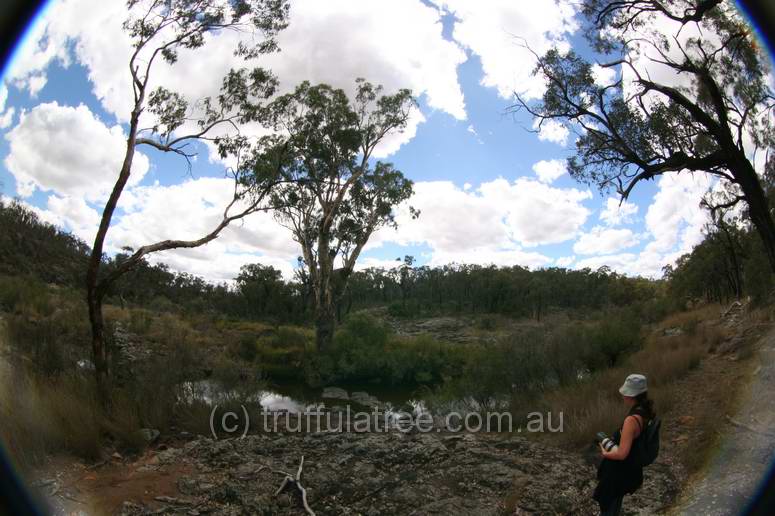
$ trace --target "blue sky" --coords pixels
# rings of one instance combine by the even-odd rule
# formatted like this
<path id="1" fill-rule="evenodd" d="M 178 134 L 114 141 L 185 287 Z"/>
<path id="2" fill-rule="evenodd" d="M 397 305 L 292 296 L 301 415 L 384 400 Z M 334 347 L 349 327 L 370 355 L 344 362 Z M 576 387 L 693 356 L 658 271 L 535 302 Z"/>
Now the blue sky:
<path id="1" fill-rule="evenodd" d="M 507 113 L 515 90 L 529 98 L 539 98 L 543 86 L 531 76 L 532 58 L 514 40 L 517 35 L 539 52 L 556 45 L 592 57 L 578 31 L 571 3 L 537 0 L 529 11 L 511 2 L 492 2 L 486 10 L 464 1 L 338 2 L 293 2 L 290 28 L 280 36 L 281 52 L 264 63 L 276 72 L 285 90 L 304 79 L 350 89 L 360 75 L 391 89 L 410 86 L 419 96 L 420 109 L 406 133 L 396 136 L 381 158 L 392 162 L 417 184 L 410 204 L 422 210 L 421 218 L 411 222 L 404 207 L 397 208 L 398 232 L 380 231 L 360 259 L 360 266 L 385 265 L 408 253 L 420 264 L 462 262 L 505 265 L 591 267 L 607 265 L 623 273 L 659 276 L 662 267 L 687 251 L 701 239 L 705 216 L 697 205 L 708 185 L 707 177 L 684 174 L 639 185 L 620 211 L 617 198 L 572 180 L 564 170 L 564 161 L 573 151 L 574 133 L 562 139 L 563 127 L 535 134 L 530 115 Z M 57 0 L 37 20 L 6 71 L 0 92 L 0 179 L 5 197 L 16 197 L 34 208 L 43 219 L 64 227 L 91 243 L 102 204 L 118 171 L 128 111 L 126 59 L 128 44 L 119 23 L 127 15 L 123 4 L 89 0 Z M 229 192 L 223 164 L 212 158 L 204 144 L 190 174 L 181 158 L 143 148 L 107 240 L 111 251 L 170 237 L 194 237 L 215 224 Z M 243 263 L 259 261 L 290 271 L 299 253 L 287 230 L 265 215 L 252 217 L 203 250 L 166 253 L 155 259 L 218 282 L 233 277 Z M 229 41 L 221 38 L 159 75 L 159 83 L 195 96 L 217 88 L 217 77 Z"/>

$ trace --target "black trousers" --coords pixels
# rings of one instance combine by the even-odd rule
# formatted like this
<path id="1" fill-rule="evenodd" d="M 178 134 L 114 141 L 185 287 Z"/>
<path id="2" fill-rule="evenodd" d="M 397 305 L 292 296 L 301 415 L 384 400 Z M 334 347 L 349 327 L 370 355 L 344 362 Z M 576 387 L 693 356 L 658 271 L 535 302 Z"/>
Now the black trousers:
<path id="1" fill-rule="evenodd" d="M 622 507 L 623 495 L 612 500 L 608 506 L 604 508 L 601 505 L 601 516 L 619 516 Z"/>

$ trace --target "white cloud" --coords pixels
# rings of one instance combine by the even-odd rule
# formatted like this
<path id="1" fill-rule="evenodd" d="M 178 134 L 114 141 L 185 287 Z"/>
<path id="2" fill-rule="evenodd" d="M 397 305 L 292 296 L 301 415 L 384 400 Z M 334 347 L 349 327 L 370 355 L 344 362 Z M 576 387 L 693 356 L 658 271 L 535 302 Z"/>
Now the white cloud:
<path id="1" fill-rule="evenodd" d="M 542 160 L 534 164 L 532 168 L 539 180 L 544 183 L 549 184 L 551 183 L 566 173 L 566 164 L 564 160 L 558 159 L 551 160 Z"/>
<path id="2" fill-rule="evenodd" d="M 592 65 L 591 70 L 594 81 L 598 86 L 604 87 L 609 85 L 614 82 L 617 75 L 616 69 L 611 67 L 603 67 L 596 63 Z"/>
<path id="3" fill-rule="evenodd" d="M 409 116 L 409 119 L 406 128 L 401 132 L 394 131 L 386 135 L 375 148 L 372 154 L 374 158 L 384 158 L 398 151 L 401 146 L 412 139 L 416 134 L 419 125 L 425 121 L 424 115 L 418 109 L 413 109 Z"/>
<path id="4" fill-rule="evenodd" d="M 559 267 L 568 267 L 575 261 L 576 257 L 574 256 L 567 256 L 565 257 L 561 257 L 555 260 L 555 264 Z"/>
<path id="5" fill-rule="evenodd" d="M 506 0 L 494 0 L 484 5 L 464 0 L 436 0 L 436 4 L 454 15 L 456 19 L 453 31 L 453 38 L 479 56 L 484 74 L 481 82 L 483 86 L 495 88 L 503 99 L 512 99 L 515 91 L 530 100 L 540 97 L 546 86 L 541 78 L 532 76 L 535 59 L 533 54 L 523 46 L 527 45 L 540 56 L 552 47 L 568 48 L 567 36 L 576 30 L 575 7 L 571 2 L 550 0 L 533 0 L 529 7 L 523 3 Z"/>
<path id="6" fill-rule="evenodd" d="M 135 248 L 167 239 L 192 239 L 199 238 L 210 232 L 220 221 L 223 210 L 231 198 L 233 186 L 230 180 L 223 178 L 202 178 L 171 186 L 145 186 L 132 188 L 122 200 L 122 211 L 117 212 L 107 236 L 107 251 L 118 252 L 125 246 Z M 192 273 L 214 282 L 229 281 L 237 275 L 241 266 L 250 263 L 262 263 L 280 269 L 286 278 L 291 279 L 296 258 L 300 253 L 288 230 L 276 223 L 270 214 L 258 213 L 239 221 L 235 221 L 221 233 L 220 237 L 204 246 L 191 249 L 176 249 L 150 255 L 148 259 L 153 263 L 165 263 L 175 270 Z M 88 243 L 93 240 L 99 221 L 99 213 L 82 199 L 66 196 L 49 195 L 46 210 L 24 203 L 43 220 L 68 230 Z"/>
<path id="7" fill-rule="evenodd" d="M 502 179 L 482 184 L 480 190 L 484 196 L 501 205 L 506 212 L 506 223 L 512 237 L 518 242 L 526 246 L 558 243 L 574 238 L 590 213 L 589 209 L 583 206 L 582 201 L 592 198 L 590 190 L 581 191 L 574 188 L 562 189 L 553 187 L 525 178 L 519 178 L 511 184 Z"/>
<path id="8" fill-rule="evenodd" d="M 620 200 L 615 198 L 607 198 L 603 207 L 600 213 L 600 220 L 609 226 L 615 226 L 621 224 L 626 224 L 632 222 L 639 209 L 637 205 L 628 201 L 622 201 L 620 204 Z"/>
<path id="9" fill-rule="evenodd" d="M 223 210 L 232 198 L 233 182 L 226 178 L 200 178 L 169 186 L 142 186 L 133 188 L 122 204 L 125 213 L 118 218 L 108 233 L 108 244 L 115 252 L 125 245 L 134 248 L 166 239 L 194 239 L 202 237 L 214 229 L 221 220 Z M 236 276 L 242 264 L 260 262 L 280 268 L 284 273 L 292 274 L 292 266 L 299 251 L 288 230 L 276 223 L 269 213 L 258 213 L 234 222 L 216 240 L 195 249 L 182 249 L 166 251 L 153 258 L 156 262 L 164 261 L 174 268 L 198 274 L 215 281 L 226 281 Z"/>
<path id="10" fill-rule="evenodd" d="M 194 239 L 209 233 L 221 220 L 224 208 L 231 201 L 233 192 L 233 181 L 226 178 L 205 177 L 188 180 L 180 184 L 167 186 L 145 186 L 135 187 L 122 205 L 125 213 L 111 230 L 109 239 L 116 248 L 123 246 L 139 247 L 144 244 L 172 238 L 179 239 Z M 275 222 L 270 214 L 259 213 L 231 224 L 216 242 L 236 252 L 258 252 L 291 258 L 298 254 L 297 247 L 291 239 L 290 232 Z"/>
<path id="11" fill-rule="evenodd" d="M 354 269 L 358 271 L 370 268 L 374 268 L 393 269 L 403 264 L 402 260 L 381 259 L 372 257 L 359 257 Z"/>
<path id="12" fill-rule="evenodd" d="M 471 133 L 475 138 L 477 142 L 477 143 L 482 144 L 484 143 L 477 132 L 472 124 L 469 124 L 467 128 L 467 132 Z"/>
<path id="13" fill-rule="evenodd" d="M 713 184 L 707 174 L 683 172 L 679 174 L 672 173 L 663 175 L 659 181 L 659 189 L 647 211 L 645 219 L 647 229 L 654 238 L 648 245 L 646 250 L 663 253 L 677 250 L 687 253 L 691 248 L 702 240 L 702 228 L 709 219 L 708 212 L 699 206 L 702 197 Z"/>
<path id="14" fill-rule="evenodd" d="M 464 97 L 457 78 L 457 66 L 467 58 L 458 44 L 442 38 L 441 12 L 415 0 L 399 0 L 391 2 L 353 2 L 336 0 L 325 2 L 292 2 L 290 26 L 278 36 L 281 52 L 261 58 L 256 64 L 270 68 L 281 80 L 281 92 L 289 91 L 303 80 L 328 83 L 354 92 L 356 77 L 362 77 L 385 86 L 386 94 L 408 86 L 416 96 L 424 95 L 429 106 L 462 120 L 466 118 Z M 130 40 L 120 26 L 128 14 L 123 3 L 98 0 L 63 0 L 52 5 L 25 44 L 9 73 L 10 79 L 32 91 L 52 60 L 69 61 L 67 41 L 74 41 L 75 58 L 85 65 L 95 94 L 105 109 L 125 123 L 131 110 L 132 94 L 130 78 L 126 66 L 131 50 Z M 208 36 L 208 44 L 200 49 L 180 52 L 178 62 L 172 66 L 159 62 L 152 75 L 151 88 L 163 84 L 177 90 L 191 100 L 218 93 L 223 75 L 231 68 L 244 66 L 244 62 L 233 56 L 232 51 L 238 39 L 245 36 L 233 31 L 224 31 L 215 36 Z M 406 132 L 391 137 L 377 152 L 377 156 L 387 155 L 413 137 L 424 116 L 414 115 Z M 395 27 L 401 28 L 399 37 Z"/>
<path id="15" fill-rule="evenodd" d="M 47 83 L 47 77 L 43 74 L 33 74 L 28 79 L 27 86 L 28 92 L 32 98 L 36 98 L 38 94 Z"/>
<path id="16" fill-rule="evenodd" d="M 638 244 L 639 240 L 635 234 L 629 229 L 613 229 L 596 226 L 590 232 L 582 234 L 576 242 L 573 247 L 575 253 L 583 255 L 604 255 L 613 254 Z"/>
<path id="17" fill-rule="evenodd" d="M 551 259 L 537 252 L 527 252 L 523 248 L 549 243 L 558 243 L 573 238 L 587 219 L 590 212 L 581 202 L 592 197 L 589 191 L 554 188 L 527 178 L 519 178 L 511 183 L 502 178 L 484 183 L 475 189 L 459 188 L 450 181 L 416 182 L 414 196 L 397 210 L 398 232 L 386 228 L 377 233 L 368 246 L 373 249 L 387 242 L 394 242 L 403 245 L 427 245 L 431 250 L 430 263 L 436 265 L 453 262 L 506 265 L 520 264 L 531 266 L 542 266 L 551 263 Z M 407 210 L 410 205 L 422 211 L 420 217 L 414 221 Z"/>
<path id="18" fill-rule="evenodd" d="M 50 195 L 47 200 L 46 220 L 56 225 L 67 229 L 84 241 L 91 244 L 95 236 L 100 219 L 100 215 L 96 210 L 92 208 L 81 198 L 77 198 L 68 196 L 62 197 L 55 195 Z"/>
<path id="19" fill-rule="evenodd" d="M 86 106 L 70 107 L 53 102 L 38 105 L 29 112 L 22 114 L 17 125 L 6 134 L 10 149 L 4 163 L 16 181 L 18 195 L 29 197 L 35 190 L 52 191 L 60 195 L 79 197 L 91 201 L 99 201 L 110 192 L 118 175 L 126 149 L 126 138 L 121 126 L 106 127 Z M 149 164 L 147 157 L 139 152 L 135 154 L 130 185 L 137 184 L 148 170 Z"/>
<path id="20" fill-rule="evenodd" d="M 612 248 L 604 255 L 591 257 L 580 260 L 575 264 L 576 269 L 587 267 L 595 269 L 605 264 L 620 273 L 657 278 L 662 276 L 662 270 L 665 265 L 672 264 L 682 255 L 688 252 L 703 239 L 703 227 L 709 219 L 708 212 L 700 207 L 699 203 L 704 193 L 713 185 L 713 181 L 705 174 L 683 172 L 679 174 L 672 173 L 661 176 L 658 185 L 659 189 L 647 211 L 645 218 L 646 235 L 632 235 L 636 238 L 650 238 L 641 253 L 618 253 Z M 629 231 L 606 229 L 600 231 Z M 610 206 L 611 198 L 606 202 Z"/>
<path id="21" fill-rule="evenodd" d="M 541 123 L 537 117 L 533 123 L 533 129 L 538 131 L 538 138 L 542 141 L 548 141 L 563 146 L 567 144 L 569 134 L 569 130 L 566 125 L 556 120 L 546 120 Z"/>
<path id="22" fill-rule="evenodd" d="M 551 263 L 552 259 L 538 252 L 529 252 L 518 249 L 495 249 L 488 247 L 484 248 L 464 249 L 456 251 L 437 251 L 432 254 L 432 258 L 429 262 L 429 266 L 442 266 L 447 264 L 456 263 L 505 266 L 520 265 L 535 268 L 546 266 Z"/>
<path id="23" fill-rule="evenodd" d="M 6 104 L 8 95 L 8 91 L 7 87 L 4 83 L 0 83 L 0 129 L 5 129 L 10 126 L 13 122 L 13 118 L 15 113 L 15 108 L 11 107 L 6 109 Z"/>
<path id="24" fill-rule="evenodd" d="M 0 111 L 0 129 L 5 129 L 12 125 L 15 113 L 15 108 L 9 107 L 5 112 Z"/>

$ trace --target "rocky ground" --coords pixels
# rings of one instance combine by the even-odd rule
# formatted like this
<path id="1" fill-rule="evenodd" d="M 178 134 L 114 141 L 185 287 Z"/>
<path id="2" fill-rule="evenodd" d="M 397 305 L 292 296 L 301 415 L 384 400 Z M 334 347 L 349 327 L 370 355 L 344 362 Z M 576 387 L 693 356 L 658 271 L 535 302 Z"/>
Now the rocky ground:
<path id="1" fill-rule="evenodd" d="M 514 435 L 472 434 L 449 435 L 389 433 L 334 433 L 249 435 L 243 439 L 216 440 L 201 437 L 173 446 L 162 445 L 134 460 L 116 458 L 96 469 L 73 466 L 69 472 L 44 486 L 61 515 L 78 510 L 121 515 L 172 514 L 209 514 L 228 515 L 247 514 L 296 515 L 304 513 L 297 491 L 275 494 L 287 472 L 294 476 L 303 455 L 302 485 L 306 488 L 309 505 L 318 515 L 471 514 L 595 514 L 598 509 L 590 497 L 594 486 L 595 466 L 585 458 Z M 658 463 L 648 469 L 644 487 L 628 501 L 629 514 L 652 514 L 672 502 L 677 483 L 668 466 Z"/>
<path id="2" fill-rule="evenodd" d="M 447 432 L 409 433 L 394 431 L 386 433 L 262 433 L 239 439 L 219 439 L 190 435 L 162 436 L 139 456 L 114 455 L 95 465 L 71 461 L 53 462 L 39 474 L 36 485 L 58 514 L 110 514 L 133 515 L 160 514 L 205 514 L 228 515 L 247 514 L 298 515 L 305 514 L 297 491 L 276 492 L 287 472 L 294 476 L 303 456 L 304 462 L 301 483 L 306 489 L 309 506 L 317 515 L 534 514 L 598 514 L 598 509 L 591 497 L 595 482 L 597 456 L 593 446 L 587 455 L 566 451 L 520 434 L 455 434 Z M 664 451 L 656 463 L 645 470 L 645 484 L 636 494 L 625 499 L 624 515 L 663 513 L 673 506 L 686 477 L 675 456 L 692 441 L 698 423 L 692 415 L 686 415 L 664 423 Z M 731 386 L 745 380 L 735 349 L 725 349 L 739 344 L 724 342 L 719 352 L 684 379 L 689 398 L 678 403 L 689 408 L 702 401 L 705 382 Z M 707 488 L 718 494 L 725 490 L 723 464 L 719 464 L 713 474 L 718 481 Z M 736 419 L 740 431 L 762 430 L 756 419 Z M 461 332 L 461 325 L 434 320 L 432 327 Z M 757 372 L 769 382 L 773 372 L 763 366 Z"/>

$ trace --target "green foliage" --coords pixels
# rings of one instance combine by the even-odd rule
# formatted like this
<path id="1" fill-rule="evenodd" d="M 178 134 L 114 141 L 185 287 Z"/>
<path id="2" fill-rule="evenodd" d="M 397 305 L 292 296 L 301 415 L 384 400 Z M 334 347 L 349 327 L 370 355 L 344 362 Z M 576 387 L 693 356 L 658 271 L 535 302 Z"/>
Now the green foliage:
<path id="1" fill-rule="evenodd" d="M 42 282 L 73 286 L 81 286 L 85 278 L 85 271 L 88 253 L 88 246 L 78 238 L 41 220 L 34 211 L 15 200 L 7 203 L 0 198 L 0 275 L 39 278 Z"/>
<path id="2" fill-rule="evenodd" d="M 257 352 L 256 363 L 263 374 L 272 379 L 279 380 L 304 380 L 304 366 L 307 353 L 312 348 L 313 336 L 307 329 L 285 326 L 281 326 L 273 334 L 260 337 L 257 342 Z"/>
<path id="3" fill-rule="evenodd" d="M 668 286 L 668 298 L 673 306 L 678 309 L 685 309 L 688 303 L 705 302 L 727 303 L 731 300 L 751 296 L 756 303 L 760 304 L 772 301 L 772 294 L 775 289 L 775 276 L 772 272 L 763 244 L 757 234 L 737 221 L 732 223 L 724 222 L 707 226 L 704 240 L 691 251 L 678 259 L 674 267 L 667 267 L 664 271 Z"/>
<path id="4" fill-rule="evenodd" d="M 14 277 L 0 276 L 0 310 L 12 313 L 24 313 L 32 317 L 49 316 L 54 310 L 55 306 L 48 288 L 43 282 L 32 276 L 20 276 Z"/>
<path id="5" fill-rule="evenodd" d="M 335 326 L 334 314 L 359 255 L 374 231 L 385 226 L 395 226 L 393 208 L 412 196 L 412 182 L 388 163 L 370 161 L 373 150 L 389 134 L 402 131 L 407 125 L 411 109 L 417 105 L 409 90 L 403 89 L 392 95 L 382 95 L 382 86 L 375 86 L 362 79 L 357 79 L 354 100 L 350 100 L 345 92 L 325 84 L 312 85 L 306 81 L 297 86 L 293 92 L 277 97 L 264 110 L 260 122 L 276 131 L 260 140 L 261 152 L 256 155 L 253 164 L 252 188 L 257 192 L 265 192 L 271 184 L 271 198 L 276 219 L 293 232 L 295 240 L 301 244 L 304 265 L 311 280 L 308 284 L 314 294 L 317 345 L 322 349 L 330 344 Z M 344 265 L 334 271 L 334 264 L 339 258 Z M 273 184 L 278 173 L 283 183 Z"/>
<path id="6" fill-rule="evenodd" d="M 252 362 L 256 359 L 258 352 L 255 338 L 249 335 L 243 335 L 239 340 L 237 353 L 239 358 L 247 362 Z"/>
<path id="7" fill-rule="evenodd" d="M 627 277 L 604 268 L 593 271 L 589 269 L 577 270 L 550 268 L 531 271 L 520 266 L 506 267 L 452 264 L 441 267 L 407 267 L 400 275 L 384 269 L 370 268 L 353 273 L 344 301 L 356 309 L 382 304 L 387 306 L 388 314 L 395 317 L 416 317 L 449 313 L 501 314 L 510 316 L 539 318 L 554 309 L 589 311 L 611 306 L 633 306 L 640 310 L 647 306 L 655 310 L 659 299 L 664 297 L 664 290 L 659 283 L 642 278 Z"/>
<path id="8" fill-rule="evenodd" d="M 599 66 L 616 73 L 604 85 L 594 72 L 592 61 L 573 52 L 552 49 L 538 59 L 534 73 L 546 80 L 547 88 L 540 102 L 529 103 L 518 97 L 515 110 L 525 109 L 540 123 L 563 123 L 579 133 L 575 154 L 568 159 L 569 175 L 581 182 L 598 186 L 603 191 L 614 190 L 625 200 L 639 183 L 667 174 L 696 172 L 715 176 L 727 196 L 721 202 L 707 203 L 710 209 L 729 208 L 742 201 L 745 207 L 745 219 L 755 227 L 764 246 L 771 271 L 775 273 L 775 226 L 762 175 L 755 168 L 751 156 L 759 152 L 770 155 L 775 148 L 775 128 L 772 115 L 771 67 L 766 52 L 731 1 L 717 0 L 704 1 L 680 0 L 665 3 L 655 0 L 585 0 L 580 3 L 587 34 L 605 59 Z M 728 257 L 735 262 L 734 250 L 711 244 L 697 253 L 695 267 L 713 291 L 703 293 L 718 297 L 729 281 L 739 297 L 741 288 L 738 264 L 722 264 Z M 658 75 L 649 72 L 655 66 L 666 72 Z M 699 282 L 691 281 L 693 291 Z"/>
<path id="9" fill-rule="evenodd" d="M 470 401 L 470 408 L 478 410 L 494 409 L 510 400 L 519 399 L 534 399 L 542 393 L 560 387 L 578 384 L 582 376 L 599 371 L 605 371 L 639 349 L 641 345 L 639 321 L 626 311 L 616 311 L 597 321 L 584 323 L 571 323 L 554 328 L 550 331 L 535 329 L 514 334 L 491 345 L 466 346 L 462 366 L 442 385 L 435 389 L 430 399 L 431 404 L 438 406 L 451 402 Z"/>
<path id="10" fill-rule="evenodd" d="M 309 351 L 304 358 L 305 381 L 311 385 L 345 384 L 349 382 L 360 383 L 368 382 L 386 385 L 413 385 L 438 383 L 462 366 L 465 348 L 438 342 L 427 336 L 412 338 L 400 338 L 391 333 L 384 323 L 364 314 L 358 314 L 348 318 L 341 329 L 337 332 L 332 347 L 324 352 Z"/>

